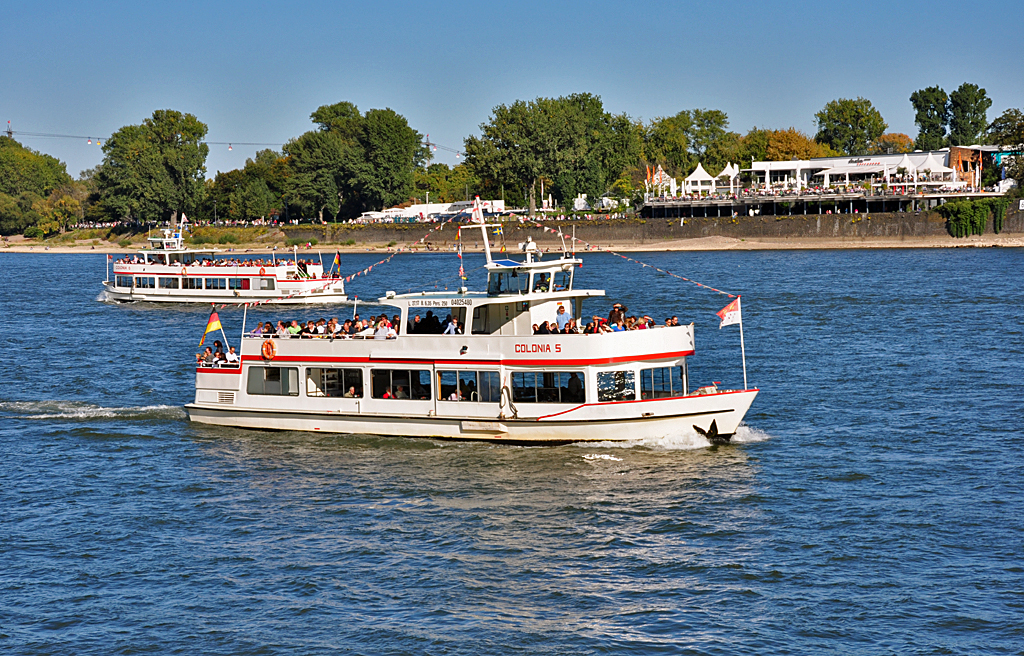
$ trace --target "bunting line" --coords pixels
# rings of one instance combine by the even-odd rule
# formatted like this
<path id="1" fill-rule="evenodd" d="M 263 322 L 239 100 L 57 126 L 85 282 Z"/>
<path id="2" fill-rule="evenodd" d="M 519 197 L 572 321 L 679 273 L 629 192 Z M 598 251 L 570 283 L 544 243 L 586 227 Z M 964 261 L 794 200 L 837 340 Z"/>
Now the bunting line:
<path id="1" fill-rule="evenodd" d="M 597 249 L 614 255 L 631 262 L 641 265 L 641 267 L 647 267 L 664 274 L 690 283 L 702 288 L 724 295 L 730 298 L 735 298 L 739 295 L 729 293 L 691 279 L 671 272 L 655 266 L 635 259 L 614 251 L 606 249 Z M 519 218 L 519 222 L 526 225 L 532 225 L 545 231 L 553 234 L 557 234 L 563 238 L 568 238 L 573 241 L 585 245 L 589 251 L 595 248 L 589 243 L 583 240 L 570 235 L 564 234 L 560 231 L 546 226 L 540 223 L 523 218 Z"/>

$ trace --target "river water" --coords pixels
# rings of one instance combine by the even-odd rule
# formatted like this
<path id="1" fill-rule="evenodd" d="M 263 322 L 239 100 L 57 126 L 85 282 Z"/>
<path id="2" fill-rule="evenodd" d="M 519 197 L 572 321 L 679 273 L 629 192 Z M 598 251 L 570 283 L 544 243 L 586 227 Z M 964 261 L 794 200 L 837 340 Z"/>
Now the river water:
<path id="1" fill-rule="evenodd" d="M 1017 249 L 642 253 L 638 259 L 742 296 L 749 383 L 762 389 L 734 444 L 709 448 L 691 433 L 655 443 L 528 448 L 367 436 L 257 432 L 190 425 L 181 406 L 193 398 L 193 357 L 209 309 L 97 303 L 105 262 L 103 255 L 0 254 L 1 347 L 6 355 L 0 407 L 0 652 L 22 654 L 737 654 L 1024 654 L 1024 340 L 1024 252 Z M 584 309 L 605 314 L 613 299 L 636 311 L 696 322 L 697 353 L 690 366 L 692 383 L 743 384 L 737 326 L 719 330 L 715 313 L 730 299 L 604 253 L 587 255 L 576 286 L 604 288 L 610 299 Z M 402 255 L 349 285 L 349 292 L 371 300 L 386 291 L 455 286 L 458 261 L 451 255 Z M 263 310 L 249 319 L 319 318 L 321 310 Z M 230 307 L 219 312 L 232 344 L 241 328 L 241 312 Z M 343 256 L 343 271 L 356 271 L 381 258 L 371 253 Z M 466 255 L 472 287 L 482 286 L 479 255 Z"/>

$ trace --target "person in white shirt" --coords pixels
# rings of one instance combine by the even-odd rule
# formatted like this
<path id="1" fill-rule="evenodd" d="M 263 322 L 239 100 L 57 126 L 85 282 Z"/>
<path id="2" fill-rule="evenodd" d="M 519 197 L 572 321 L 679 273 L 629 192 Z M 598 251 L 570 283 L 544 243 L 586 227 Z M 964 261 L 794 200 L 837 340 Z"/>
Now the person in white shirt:
<path id="1" fill-rule="evenodd" d="M 236 352 L 234 347 L 229 347 L 228 353 L 225 356 L 225 362 L 229 364 L 239 364 L 239 357 Z"/>

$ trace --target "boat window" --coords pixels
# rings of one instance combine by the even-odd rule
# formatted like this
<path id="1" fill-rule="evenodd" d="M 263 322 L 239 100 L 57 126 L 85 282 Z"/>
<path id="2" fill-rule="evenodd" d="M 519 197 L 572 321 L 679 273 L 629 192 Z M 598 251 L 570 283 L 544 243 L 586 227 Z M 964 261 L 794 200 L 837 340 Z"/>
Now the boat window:
<path id="1" fill-rule="evenodd" d="M 512 372 L 512 393 L 514 402 L 569 403 L 583 403 L 585 399 L 585 386 L 583 373 L 578 372 Z"/>
<path id="2" fill-rule="evenodd" d="M 310 368 L 306 369 L 306 395 L 312 397 L 334 397 L 361 398 L 363 394 L 363 372 L 359 369 Z"/>
<path id="3" fill-rule="evenodd" d="M 438 399 L 450 401 L 464 401 L 496 403 L 500 401 L 500 380 L 498 371 L 438 371 Z"/>
<path id="4" fill-rule="evenodd" d="M 275 290 L 275 280 L 272 278 L 260 278 L 259 283 L 259 289 L 264 290 Z"/>
<path id="5" fill-rule="evenodd" d="M 517 269 L 510 271 L 505 270 L 490 273 L 488 280 L 488 295 L 511 294 L 519 293 L 524 294 L 529 291 L 529 280 L 530 276 L 528 272 L 523 272 Z"/>
<path id="6" fill-rule="evenodd" d="M 573 270 L 571 269 L 568 271 L 563 270 L 555 273 L 555 284 L 554 291 L 566 291 L 572 289 Z"/>
<path id="7" fill-rule="evenodd" d="M 163 289 L 179 289 L 179 282 L 178 278 L 174 277 L 160 277 L 159 280 L 159 287 Z"/>
<path id="8" fill-rule="evenodd" d="M 551 279 L 551 273 L 539 273 L 534 275 L 534 281 L 533 292 L 547 292 L 551 291 L 550 287 Z"/>
<path id="9" fill-rule="evenodd" d="M 410 399 L 427 400 L 431 398 L 431 372 L 424 370 L 395 370 L 371 369 L 372 398 L 381 399 Z"/>
<path id="10" fill-rule="evenodd" d="M 488 281 L 488 295 L 497 295 L 510 293 L 517 290 L 512 286 L 511 273 L 507 271 L 491 272 Z"/>
<path id="11" fill-rule="evenodd" d="M 249 369 L 247 384 L 247 393 L 253 395 L 280 395 L 297 396 L 299 388 L 298 381 L 298 368 L 272 367 L 260 367 L 254 366 Z"/>
<path id="12" fill-rule="evenodd" d="M 186 277 L 182 279 L 182 289 L 200 290 L 203 289 L 202 278 L 190 278 Z"/>
<path id="13" fill-rule="evenodd" d="M 217 290 L 222 290 L 226 289 L 226 278 L 205 278 L 205 288 L 208 290 L 212 289 Z"/>
<path id="14" fill-rule="evenodd" d="M 228 289 L 235 290 L 248 290 L 250 287 L 250 282 L 248 278 L 227 278 L 228 285 Z"/>
<path id="15" fill-rule="evenodd" d="M 129 288 L 133 287 L 133 277 L 131 276 L 117 275 L 115 281 L 115 285 L 118 287 L 124 287 Z"/>
<path id="16" fill-rule="evenodd" d="M 155 277 L 149 277 L 137 276 L 135 279 L 135 288 L 149 288 L 151 289 L 156 287 L 155 282 Z"/>
<path id="17" fill-rule="evenodd" d="M 607 371 L 598 373 L 597 378 L 598 398 L 599 402 L 616 401 L 635 400 L 635 376 L 633 371 Z"/>
<path id="18" fill-rule="evenodd" d="M 641 370 L 641 399 L 678 397 L 686 395 L 685 382 L 683 376 L 683 368 L 681 366 L 646 369 Z"/>

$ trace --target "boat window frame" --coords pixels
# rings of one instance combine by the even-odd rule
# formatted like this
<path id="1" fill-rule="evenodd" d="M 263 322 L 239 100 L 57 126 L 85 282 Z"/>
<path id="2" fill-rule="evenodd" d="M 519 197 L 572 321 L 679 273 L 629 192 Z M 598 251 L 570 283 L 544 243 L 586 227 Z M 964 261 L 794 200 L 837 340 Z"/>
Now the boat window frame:
<path id="1" fill-rule="evenodd" d="M 299 384 L 298 367 L 251 365 L 247 374 L 246 385 L 246 394 L 261 396 L 299 396 Z M 269 391 L 268 390 L 268 383 L 277 383 L 277 391 Z M 276 380 L 269 376 L 272 369 L 277 371 Z M 282 374 L 286 369 L 288 374 Z M 274 390 L 273 384 L 269 389 Z"/>
<path id="2" fill-rule="evenodd" d="M 439 369 L 435 371 L 438 401 L 451 402 L 500 403 L 501 384 L 499 370 L 455 369 Z M 454 400 L 449 397 L 458 388 L 466 389 L 463 385 L 468 381 L 471 375 L 472 389 L 462 398 Z M 485 387 L 487 392 L 487 398 L 482 398 Z M 453 374 L 455 383 L 450 382 Z"/>
<path id="3" fill-rule="evenodd" d="M 518 403 L 581 404 L 586 402 L 587 376 L 584 370 L 566 369 L 555 371 L 541 371 L 531 370 L 510 372 L 509 381 L 513 402 Z M 580 383 L 579 395 L 575 398 L 571 397 L 568 387 L 572 374 L 576 374 Z M 517 381 L 527 382 L 531 376 L 534 382 L 533 386 L 517 385 Z M 524 394 L 523 390 L 533 390 L 533 394 Z M 545 378 L 553 375 L 555 379 Z"/>
<path id="4" fill-rule="evenodd" d="M 428 401 L 432 400 L 432 371 L 428 369 L 388 368 L 370 368 L 370 398 L 375 400 Z M 388 376 L 386 388 L 395 393 L 397 385 L 406 384 L 408 397 L 402 398 L 391 396 L 385 399 L 382 391 L 380 396 L 377 395 L 377 376 L 386 372 Z M 419 385 L 421 389 L 425 388 L 425 394 L 420 393 L 413 397 L 413 371 L 419 374 Z M 408 374 L 407 383 L 395 382 L 395 372 L 404 372 Z M 424 377 L 427 382 L 424 384 Z"/>
<path id="5" fill-rule="evenodd" d="M 666 366 L 644 368 L 640 370 L 640 400 L 646 400 L 666 398 L 677 398 L 686 396 L 684 367 L 680 365 L 664 365 Z M 669 385 L 669 390 L 657 389 L 659 381 L 663 387 L 666 381 Z"/>
<path id="6" fill-rule="evenodd" d="M 364 371 L 359 368 L 333 367 L 305 367 L 305 383 L 306 396 L 312 398 L 362 398 L 364 389 Z M 329 385 L 327 379 L 329 375 L 327 372 L 338 372 L 337 385 Z M 349 387 L 356 387 L 356 397 L 344 397 Z M 310 393 L 310 383 L 313 383 L 314 390 L 321 393 Z M 314 376 L 318 377 L 319 381 L 314 380 Z"/>

